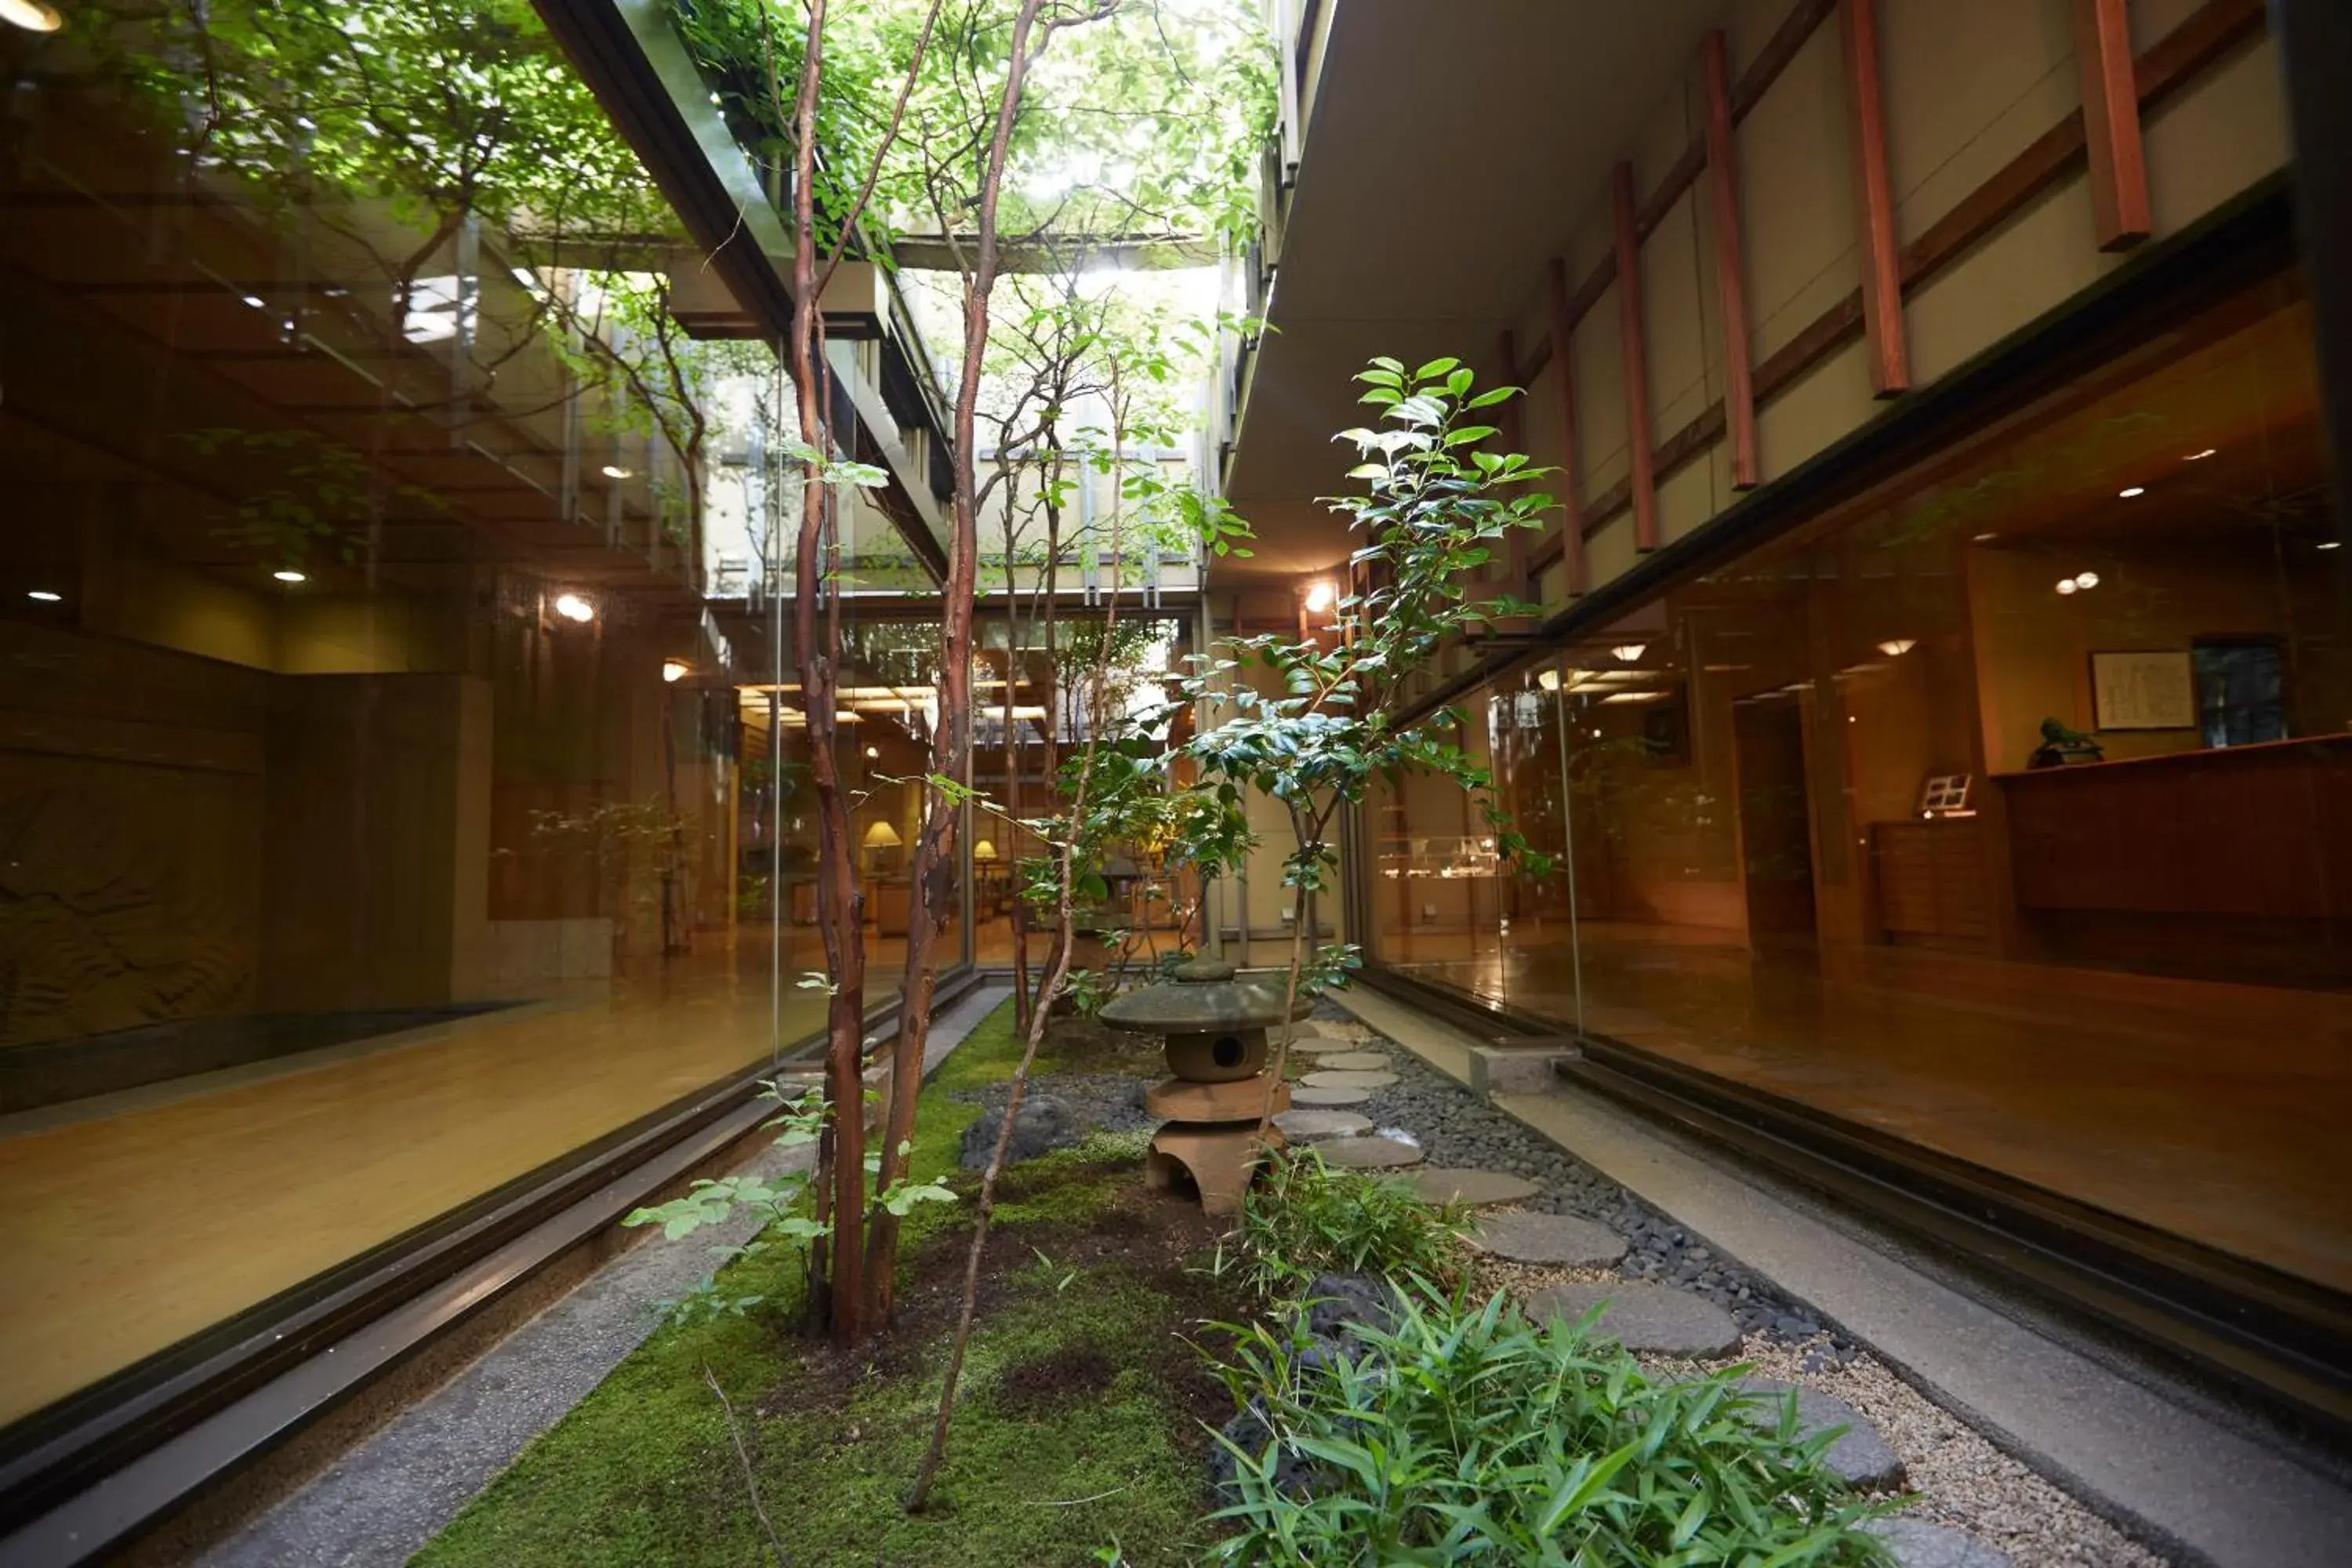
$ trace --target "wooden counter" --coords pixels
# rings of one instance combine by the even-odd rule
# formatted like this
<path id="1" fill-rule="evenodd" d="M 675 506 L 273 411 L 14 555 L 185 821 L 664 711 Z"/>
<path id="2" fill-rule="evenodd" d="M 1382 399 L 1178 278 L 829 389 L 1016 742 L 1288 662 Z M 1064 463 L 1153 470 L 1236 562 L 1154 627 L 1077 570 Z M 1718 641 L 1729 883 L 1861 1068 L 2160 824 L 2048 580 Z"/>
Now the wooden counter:
<path id="1" fill-rule="evenodd" d="M 2332 735 L 1995 775 L 2006 805 L 2016 900 L 2026 909 L 2117 910 L 2301 920 L 2352 920 L 2352 734 Z"/>

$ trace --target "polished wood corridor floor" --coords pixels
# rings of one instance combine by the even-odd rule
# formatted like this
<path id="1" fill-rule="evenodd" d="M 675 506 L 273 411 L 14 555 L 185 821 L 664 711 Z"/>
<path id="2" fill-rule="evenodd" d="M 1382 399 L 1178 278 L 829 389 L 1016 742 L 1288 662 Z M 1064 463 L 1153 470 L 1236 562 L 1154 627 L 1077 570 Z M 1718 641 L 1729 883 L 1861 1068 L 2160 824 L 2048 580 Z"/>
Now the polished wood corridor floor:
<path id="1" fill-rule="evenodd" d="M 11 1420 L 201 1330 L 769 1054 L 771 1019 L 765 938 L 745 938 L 740 963 L 719 952 L 674 964 L 666 979 L 495 1013 L 403 1036 L 388 1048 L 341 1048 L 262 1074 L 214 1075 L 175 1095 L 143 1093 L 115 1114 L 0 1129 L 0 1418 Z M 781 1038 L 793 1042 L 821 1023 L 822 994 L 795 988 L 786 972 Z M 897 961 L 876 952 L 876 994 L 895 987 Z"/>
<path id="2" fill-rule="evenodd" d="M 2352 1290 L 2352 1202 L 2344 1131 L 2352 1113 L 2352 995 L 2021 963 L 1884 946 L 1759 955 L 1696 928 L 1587 922 L 1581 928 L 1585 1026 L 1592 1030 L 2341 1290 Z M 1527 931 L 1504 940 L 1413 933 L 1408 973 L 1563 1021 L 1575 1017 L 1576 967 L 1559 933 Z"/>

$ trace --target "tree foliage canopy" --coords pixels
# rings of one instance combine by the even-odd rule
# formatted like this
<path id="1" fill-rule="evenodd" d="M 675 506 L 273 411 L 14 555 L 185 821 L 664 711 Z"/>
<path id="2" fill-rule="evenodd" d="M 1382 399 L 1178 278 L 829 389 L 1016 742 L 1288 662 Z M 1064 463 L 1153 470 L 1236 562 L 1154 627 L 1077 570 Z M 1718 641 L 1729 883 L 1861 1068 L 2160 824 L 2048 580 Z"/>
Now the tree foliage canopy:
<path id="1" fill-rule="evenodd" d="M 1054 37 L 1025 85 L 1008 152 L 1000 226 L 1003 235 L 1179 235 L 1247 243 L 1255 214 L 1256 161 L 1274 121 L 1276 96 L 1271 48 L 1247 6 L 1235 0 L 1127 0 L 1104 6 L 1055 3 L 1040 17 Z M 817 244 L 829 253 L 868 173 L 880 163 L 860 248 L 887 260 L 889 244 L 906 231 L 967 235 L 979 203 L 980 168 L 1008 66 L 1013 0 L 942 0 L 907 104 L 902 135 L 885 151 L 881 146 L 931 8 L 931 0 L 877 0 L 837 9 L 828 25 L 818 113 Z M 788 84 L 800 79 L 799 9 L 769 0 L 671 0 L 678 26 L 739 141 L 771 168 L 789 168 L 794 153 Z"/>

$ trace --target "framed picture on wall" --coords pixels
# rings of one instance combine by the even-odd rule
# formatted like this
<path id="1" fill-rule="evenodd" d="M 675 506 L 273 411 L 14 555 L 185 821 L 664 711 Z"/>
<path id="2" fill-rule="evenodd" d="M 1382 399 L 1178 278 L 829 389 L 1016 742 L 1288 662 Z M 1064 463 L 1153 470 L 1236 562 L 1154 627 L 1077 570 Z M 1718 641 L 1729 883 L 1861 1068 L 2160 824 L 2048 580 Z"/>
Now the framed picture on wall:
<path id="1" fill-rule="evenodd" d="M 2194 729 L 2198 723 L 2198 709 L 2190 653 L 2183 649 L 2158 651 L 2095 651 L 2090 654 L 2095 730 L 2106 731 Z"/>
<path id="2" fill-rule="evenodd" d="M 1964 813 L 1968 808 L 1972 775 L 1967 773 L 1930 774 L 1923 784 L 1919 808 L 1921 816 Z"/>

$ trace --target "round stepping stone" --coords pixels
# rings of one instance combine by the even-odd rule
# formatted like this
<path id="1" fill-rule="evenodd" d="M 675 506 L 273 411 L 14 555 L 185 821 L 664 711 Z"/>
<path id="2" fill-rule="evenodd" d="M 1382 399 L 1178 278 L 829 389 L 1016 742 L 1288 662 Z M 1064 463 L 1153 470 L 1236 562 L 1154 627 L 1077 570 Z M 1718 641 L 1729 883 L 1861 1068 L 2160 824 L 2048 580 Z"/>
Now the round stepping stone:
<path id="1" fill-rule="evenodd" d="M 1528 1314 L 1538 1322 L 1554 1316 L 1578 1321 L 1598 1304 L 1608 1308 L 1596 1327 L 1601 1334 L 1620 1341 L 1628 1350 L 1694 1357 L 1712 1357 L 1729 1353 L 1740 1344 L 1741 1331 L 1727 1312 L 1697 1296 L 1670 1287 L 1646 1282 L 1569 1283 L 1535 1293 L 1525 1301 Z"/>
<path id="2" fill-rule="evenodd" d="M 1797 1436 L 1802 1440 L 1836 1427 L 1848 1428 L 1825 1453 L 1828 1465 L 1852 1486 L 1865 1489 L 1885 1489 L 1900 1486 L 1905 1477 L 1904 1464 L 1860 1413 L 1843 1402 L 1816 1389 L 1769 1379 L 1753 1378 L 1741 1381 L 1742 1391 L 1758 1403 L 1739 1414 L 1741 1418 L 1759 1427 L 1777 1431 L 1786 1395 L 1793 1386 L 1797 1395 Z"/>
<path id="3" fill-rule="evenodd" d="M 1344 1052 L 1320 1055 L 1317 1062 L 1317 1068 L 1326 1070 L 1363 1070 L 1381 1071 L 1388 1069 L 1392 1064 L 1387 1054 L 1380 1051 L 1357 1049 Z"/>
<path id="4" fill-rule="evenodd" d="M 1874 1520 L 1861 1528 L 1883 1539 L 1900 1568 L 2014 1568 L 2010 1556 L 1979 1539 L 1962 1531 L 1901 1518 Z"/>
<path id="5" fill-rule="evenodd" d="M 1420 1145 L 1387 1136 L 1371 1135 L 1335 1139 L 1315 1146 L 1328 1165 L 1354 1170 L 1388 1169 L 1419 1164 L 1425 1156 Z"/>
<path id="6" fill-rule="evenodd" d="M 1310 1108 L 1334 1108 L 1358 1105 L 1367 1102 L 1370 1097 L 1370 1091 L 1362 1089 L 1320 1087 L 1303 1084 L 1292 1088 L 1292 1101 L 1294 1106 Z"/>
<path id="7" fill-rule="evenodd" d="M 1459 1204 L 1473 1207 L 1527 1201 L 1539 1192 L 1536 1184 L 1519 1176 L 1505 1173 L 1468 1168 L 1425 1168 L 1413 1173 L 1411 1182 L 1423 1199 L 1434 1205 Z"/>
<path id="8" fill-rule="evenodd" d="M 1274 1126 L 1292 1142 L 1313 1142 L 1354 1136 L 1370 1131 L 1375 1124 L 1368 1118 L 1351 1110 L 1311 1109 L 1287 1110 L 1274 1117 Z"/>
<path id="9" fill-rule="evenodd" d="M 1627 1239 L 1603 1225 L 1576 1217 L 1537 1213 L 1514 1213 L 1481 1216 L 1470 1236 L 1473 1242 L 1496 1256 L 1512 1261 L 1536 1265 L 1600 1267 L 1616 1263 L 1628 1249 Z"/>
<path id="10" fill-rule="evenodd" d="M 1306 1074 L 1301 1081 L 1309 1088 L 1369 1089 L 1391 1087 L 1399 1081 L 1397 1075 L 1383 1071 L 1343 1070 L 1318 1070 Z"/>

